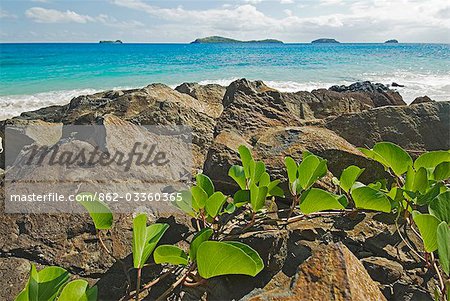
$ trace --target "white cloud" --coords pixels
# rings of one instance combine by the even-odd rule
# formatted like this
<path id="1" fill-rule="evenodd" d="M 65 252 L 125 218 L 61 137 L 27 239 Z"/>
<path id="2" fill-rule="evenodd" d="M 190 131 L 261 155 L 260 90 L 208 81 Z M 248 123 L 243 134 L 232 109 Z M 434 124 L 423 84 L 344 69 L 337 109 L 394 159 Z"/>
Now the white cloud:
<path id="1" fill-rule="evenodd" d="M 73 22 L 78 23 L 85 23 L 95 21 L 92 17 L 85 15 L 81 15 L 73 11 L 68 10 L 64 11 L 60 11 L 53 9 L 47 9 L 39 7 L 33 7 L 25 11 L 26 18 L 27 17 L 38 23 L 69 23 Z"/>
<path id="2" fill-rule="evenodd" d="M 129 21 L 119 21 L 115 18 L 104 14 L 102 14 L 94 18 L 95 21 L 107 26 L 122 29 L 131 29 L 140 27 L 144 27 L 144 24 L 141 22 L 133 20 Z"/>
<path id="3" fill-rule="evenodd" d="M 433 41 L 450 42 L 450 18 L 446 18 L 450 11 L 450 4 L 445 0 L 430 0 L 426 2 L 415 0 L 403 0 L 399 1 L 383 0 L 360 0 L 349 2 L 341 0 L 322 0 L 322 3 L 333 3 L 345 9 L 340 13 L 327 13 L 320 15 L 312 15 L 296 16 L 285 11 L 285 17 L 273 18 L 252 5 L 247 4 L 230 8 L 199 10 L 189 10 L 179 7 L 170 9 L 151 6 L 139 0 L 114 0 L 117 5 L 142 10 L 156 17 L 170 21 L 174 24 L 183 23 L 183 31 L 187 36 L 191 31 L 194 38 L 194 33 L 200 31 L 213 34 L 222 32 L 234 34 L 238 38 L 259 38 L 270 37 L 284 39 L 288 41 L 299 41 L 325 36 L 335 37 L 343 41 L 383 41 L 390 38 L 396 38 L 402 41 Z"/>
<path id="4" fill-rule="evenodd" d="M 344 4 L 343 0 L 320 0 L 320 5 L 342 5 Z"/>
<path id="5" fill-rule="evenodd" d="M 253 5 L 261 3 L 263 0 L 244 0 L 242 1 L 249 4 L 253 4 Z"/>
<path id="6" fill-rule="evenodd" d="M 120 21 L 113 17 L 111 17 L 105 14 L 101 14 L 95 17 L 87 15 L 82 15 L 70 10 L 64 11 L 60 11 L 53 9 L 47 9 L 39 7 L 34 7 L 29 9 L 25 13 L 26 17 L 27 17 L 38 23 L 79 23 L 84 24 L 90 22 L 95 22 L 111 27 L 122 29 L 130 29 L 144 26 L 145 25 L 141 22 L 133 20 L 129 21 Z"/>
<path id="7" fill-rule="evenodd" d="M 123 29 L 125 33 L 139 37 L 143 40 L 185 42 L 199 36 L 220 35 L 241 39 L 275 38 L 290 42 L 308 41 L 316 38 L 325 37 L 335 38 L 343 42 L 374 42 L 395 38 L 401 41 L 419 41 L 450 42 L 450 7 L 447 0 L 427 0 L 426 2 L 417 0 L 349 0 L 295 1 L 296 5 L 287 10 L 280 4 L 294 2 L 294 0 L 240 0 L 231 4 L 218 4 L 215 8 L 196 9 L 180 6 L 170 6 L 171 0 L 162 7 L 154 5 L 152 1 L 136 0 L 108 0 L 115 5 L 145 13 L 150 16 L 139 21 L 122 21 L 104 14 L 96 16 L 82 14 L 71 10 L 61 11 L 36 7 L 26 11 L 26 16 L 35 22 L 42 23 L 94 23 L 114 28 Z M 271 1 L 271 5 L 256 5 L 265 1 Z M 132 28 L 136 30 L 126 32 Z"/>
<path id="8" fill-rule="evenodd" d="M 0 19 L 4 19 L 8 18 L 12 19 L 16 19 L 17 17 L 16 15 L 12 14 L 5 10 L 1 9 L 0 10 Z"/>
<path id="9" fill-rule="evenodd" d="M 294 2 L 294 0 L 280 0 L 280 3 L 283 4 L 293 4 Z"/>
<path id="10" fill-rule="evenodd" d="M 283 10 L 283 12 L 288 16 L 293 16 L 293 14 L 292 10 L 288 9 Z"/>

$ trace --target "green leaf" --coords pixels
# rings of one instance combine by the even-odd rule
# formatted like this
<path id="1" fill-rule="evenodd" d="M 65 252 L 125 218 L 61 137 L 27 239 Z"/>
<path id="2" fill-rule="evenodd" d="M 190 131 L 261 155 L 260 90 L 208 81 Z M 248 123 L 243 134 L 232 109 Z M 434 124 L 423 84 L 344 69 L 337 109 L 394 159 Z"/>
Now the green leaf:
<path id="1" fill-rule="evenodd" d="M 236 208 L 237 208 L 235 204 L 231 203 L 227 203 L 227 205 L 222 213 L 223 214 L 228 213 L 226 214 L 231 214 L 235 212 Z"/>
<path id="2" fill-rule="evenodd" d="M 258 211 L 264 207 L 268 191 L 268 188 L 265 186 L 261 187 L 257 187 L 254 183 L 250 187 L 250 200 L 251 206 L 254 212 Z"/>
<path id="3" fill-rule="evenodd" d="M 261 176 L 259 180 L 259 185 L 262 186 L 269 186 L 271 182 L 270 181 L 270 175 L 266 172 L 264 172 Z"/>
<path id="4" fill-rule="evenodd" d="M 198 174 L 196 177 L 196 182 L 197 186 L 201 187 L 207 194 L 209 198 L 214 192 L 214 187 L 213 183 L 209 177 L 203 174 Z"/>
<path id="5" fill-rule="evenodd" d="M 430 253 L 435 251 L 438 247 L 437 238 L 437 228 L 440 222 L 435 216 L 428 214 L 422 214 L 416 210 L 412 212 L 413 219 L 417 226 L 422 237 L 424 243 L 424 247 L 426 252 Z"/>
<path id="6" fill-rule="evenodd" d="M 245 176 L 248 180 L 249 179 L 251 175 L 250 174 L 250 165 L 253 160 L 250 150 L 247 147 L 243 145 L 240 145 L 238 149 L 244 170 Z"/>
<path id="7" fill-rule="evenodd" d="M 94 195 L 90 193 L 81 193 L 77 195 L 78 201 L 89 213 L 94 223 L 96 229 L 100 230 L 107 229 L 111 229 L 113 222 L 113 215 L 111 211 L 107 205 L 94 197 Z"/>
<path id="8" fill-rule="evenodd" d="M 204 208 L 207 200 L 208 199 L 208 195 L 201 187 L 197 186 L 193 186 L 191 189 L 192 198 L 193 202 L 193 209 L 197 211 Z"/>
<path id="9" fill-rule="evenodd" d="M 62 286 L 67 283 L 69 277 L 69 273 L 64 269 L 59 267 L 53 266 L 47 267 L 38 272 L 34 264 L 31 264 L 30 276 L 27 284 L 23 291 L 17 296 L 16 300 L 25 301 L 40 301 L 55 300 Z"/>
<path id="10" fill-rule="evenodd" d="M 188 264 L 188 257 L 186 253 L 181 249 L 176 246 L 170 245 L 161 245 L 156 248 L 153 255 L 155 263 L 158 264 L 165 263 L 173 265 L 182 265 L 184 266 Z"/>
<path id="11" fill-rule="evenodd" d="M 267 184 L 268 190 L 268 196 L 273 196 L 284 197 L 284 193 L 283 189 L 282 189 L 277 185 L 282 181 L 278 180 L 273 180 L 275 181 L 270 182 L 268 186 Z"/>
<path id="12" fill-rule="evenodd" d="M 445 221 L 446 223 L 450 224 L 450 191 L 447 191 L 439 195 L 430 202 L 429 207 L 429 213 L 436 217 L 437 218 L 441 221 Z"/>
<path id="13" fill-rule="evenodd" d="M 450 273 L 450 230 L 449 226 L 446 222 L 442 222 L 438 225 L 437 232 L 437 239 L 439 259 L 440 265 L 448 277 Z"/>
<path id="14" fill-rule="evenodd" d="M 213 230 L 209 228 L 205 228 L 200 231 L 194 236 L 190 245 L 189 256 L 194 263 L 196 261 L 198 248 L 202 243 L 209 240 L 213 233 Z"/>
<path id="15" fill-rule="evenodd" d="M 77 279 L 72 281 L 65 285 L 59 297 L 58 296 L 58 301 L 97 301 L 98 290 L 96 286 L 89 288 L 87 281 L 81 279 Z"/>
<path id="16" fill-rule="evenodd" d="M 408 170 L 406 175 L 405 184 L 405 189 L 410 191 L 415 192 L 425 193 L 428 187 L 428 183 L 427 172 L 425 168 L 421 167 L 416 172 L 411 165 L 410 167 L 409 165 Z"/>
<path id="17" fill-rule="evenodd" d="M 294 159 L 290 157 L 286 157 L 285 160 L 285 164 L 287 171 L 289 182 L 291 185 L 297 178 L 298 166 Z"/>
<path id="18" fill-rule="evenodd" d="M 318 188 L 311 188 L 310 190 L 303 192 L 300 203 L 300 208 L 303 213 L 306 214 L 327 210 L 341 210 L 346 208 L 339 200 L 340 197 L 338 196 Z"/>
<path id="19" fill-rule="evenodd" d="M 326 160 L 324 160 L 314 155 L 310 155 L 303 159 L 303 160 L 299 166 L 298 169 L 299 178 L 298 176 L 300 186 L 305 190 L 309 188 L 319 179 L 324 176 L 327 172 Z"/>
<path id="20" fill-rule="evenodd" d="M 234 194 L 233 201 L 236 207 L 240 207 L 250 202 L 250 190 L 239 190 Z"/>
<path id="21" fill-rule="evenodd" d="M 205 208 L 207 213 L 213 218 L 217 216 L 225 203 L 227 199 L 227 197 L 221 192 L 216 192 L 210 196 L 206 202 Z"/>
<path id="22" fill-rule="evenodd" d="M 443 185 L 444 184 L 437 182 L 439 183 L 434 184 L 425 194 L 421 195 L 418 196 L 416 200 L 416 204 L 420 205 L 424 205 L 428 204 L 439 195 L 441 188 Z"/>
<path id="23" fill-rule="evenodd" d="M 245 174 L 244 169 L 242 166 L 234 165 L 232 165 L 228 173 L 229 176 L 238 184 L 241 189 L 246 189 L 246 178 Z"/>
<path id="24" fill-rule="evenodd" d="M 155 248 L 157 244 L 170 225 L 166 224 L 153 224 L 149 226 L 146 226 L 147 220 L 147 214 L 140 214 L 134 218 L 133 223 L 133 238 L 132 245 L 133 259 L 133 263 L 135 268 L 142 268 Z"/>
<path id="25" fill-rule="evenodd" d="M 434 179 L 437 181 L 446 180 L 450 178 L 450 162 L 443 162 L 439 164 L 438 164 L 434 170 Z"/>
<path id="26" fill-rule="evenodd" d="M 416 170 L 422 167 L 428 170 L 434 170 L 440 163 L 445 162 L 450 162 L 450 152 L 448 151 L 430 151 L 432 152 L 427 152 L 423 154 L 416 159 L 414 163 L 414 166 Z"/>
<path id="27" fill-rule="evenodd" d="M 175 201 L 175 205 L 184 212 L 192 217 L 196 217 L 197 214 L 196 213 L 194 210 L 192 202 L 192 195 L 190 191 L 182 191 L 181 193 L 181 197 L 179 200 L 178 197 Z"/>
<path id="28" fill-rule="evenodd" d="M 352 165 L 344 169 L 340 177 L 339 184 L 342 189 L 346 192 L 348 193 L 353 185 L 365 169 L 362 169 L 357 166 Z"/>
<path id="29" fill-rule="evenodd" d="M 254 169 L 252 169 L 252 182 L 257 183 L 260 181 L 261 177 L 264 173 L 266 170 L 265 164 L 261 161 L 257 161 L 254 166 Z"/>
<path id="30" fill-rule="evenodd" d="M 400 176 L 407 171 L 408 167 L 413 165 L 412 159 L 409 154 L 396 144 L 389 142 L 380 142 L 374 145 L 373 150 L 379 157 L 375 156 L 374 159 L 378 161 L 387 167 L 388 167 L 398 176 Z M 380 156 L 383 160 L 377 160 Z"/>
<path id="31" fill-rule="evenodd" d="M 390 213 L 391 211 L 391 204 L 389 200 L 385 194 L 375 189 L 371 188 L 367 186 L 360 187 L 351 189 L 351 195 L 355 203 L 356 208 L 363 209 L 372 210 Z"/>
<path id="32" fill-rule="evenodd" d="M 259 255 L 255 250 L 244 244 L 237 242 L 228 242 L 206 241 L 199 246 L 197 254 L 197 262 L 199 275 L 206 279 L 222 275 L 239 274 L 252 276 L 256 276 L 264 267 L 262 260 Z"/>

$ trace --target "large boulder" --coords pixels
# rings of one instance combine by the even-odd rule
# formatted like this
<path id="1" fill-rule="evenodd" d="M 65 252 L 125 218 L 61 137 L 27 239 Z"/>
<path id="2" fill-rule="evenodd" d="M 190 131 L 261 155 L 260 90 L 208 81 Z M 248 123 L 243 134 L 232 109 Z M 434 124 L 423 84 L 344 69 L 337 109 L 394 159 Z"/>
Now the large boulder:
<path id="1" fill-rule="evenodd" d="M 226 92 L 223 100 L 224 110 L 215 128 L 215 136 L 224 131 L 233 132 L 241 136 L 247 141 L 254 139 L 260 135 L 267 129 L 276 126 L 284 126 L 300 124 L 301 115 L 300 114 L 300 104 L 273 96 L 281 93 L 268 87 L 261 81 L 252 82 L 243 79 L 231 83 Z"/>
<path id="2" fill-rule="evenodd" d="M 0 121 L 0 140 L 2 152 L 0 152 L 0 168 L 5 168 L 5 155 L 8 151 L 8 163 L 12 163 L 19 153 L 23 146 L 33 143 L 39 146 L 51 146 L 58 142 L 62 136 L 62 123 L 52 123 L 39 120 L 25 120 L 17 118 L 14 118 L 9 120 Z M 7 148 L 2 144 L 6 142 L 5 135 L 5 129 L 8 129 L 8 146 Z"/>
<path id="3" fill-rule="evenodd" d="M 378 108 L 363 112 L 344 114 L 338 117 L 327 119 L 326 126 L 354 145 L 360 147 L 371 147 L 376 143 L 382 141 L 389 141 L 395 143 L 408 150 L 417 151 L 428 151 L 435 150 L 450 149 L 450 102 L 430 102 L 411 106 L 389 107 Z"/>
<path id="4" fill-rule="evenodd" d="M 339 85 L 332 86 L 329 90 L 341 93 L 353 95 L 356 97 L 360 97 L 369 98 L 372 102 L 375 107 L 395 105 L 406 105 L 401 96 L 398 92 L 390 89 L 386 86 L 382 84 L 378 83 L 372 83 L 369 81 L 362 82 L 357 82 L 348 86 L 344 85 L 337 86 Z"/>
<path id="5" fill-rule="evenodd" d="M 364 267 L 352 253 L 343 244 L 339 243 L 324 246 L 313 254 L 307 261 L 300 265 L 296 274 L 291 283 L 290 287 L 283 289 L 277 288 L 257 294 L 257 291 L 245 299 L 255 301 L 262 300 L 330 300 L 373 301 L 379 301 L 386 300 L 376 284 L 370 277 Z"/>
<path id="6" fill-rule="evenodd" d="M 223 110 L 222 102 L 226 89 L 227 88 L 216 84 L 212 84 L 202 85 L 195 83 L 183 83 L 175 88 L 175 90 L 181 93 L 187 94 L 201 102 L 206 103 L 205 113 L 210 116 L 214 118 L 218 118 L 221 114 Z"/>
<path id="7" fill-rule="evenodd" d="M 423 103 L 434 102 L 436 101 L 433 100 L 429 97 L 425 95 L 426 96 L 422 96 L 415 98 L 411 104 L 412 105 Z"/>
<path id="8" fill-rule="evenodd" d="M 189 126 L 192 130 L 192 136 L 195 158 L 196 168 L 201 168 L 207 150 L 213 139 L 213 130 L 216 123 L 215 119 L 219 113 L 221 105 L 217 97 L 209 101 L 196 99 L 187 94 L 178 92 L 163 84 L 151 84 L 144 88 L 120 91 L 109 91 L 88 95 L 79 96 L 71 100 L 69 104 L 64 106 L 46 108 L 31 112 L 22 113 L 17 119 L 26 120 L 43 120 L 47 122 L 82 125 L 87 124 L 98 124 L 104 115 L 110 114 L 139 125 L 181 126 Z"/>
<path id="9" fill-rule="evenodd" d="M 344 168 L 350 165 L 356 165 L 368 170 L 361 175 L 360 181 L 368 183 L 387 176 L 382 166 L 374 161 L 367 158 L 351 144 L 328 129 L 315 126 L 304 126 L 302 127 L 276 127 L 267 129 L 252 146 L 247 143 L 244 138 L 233 132 L 222 131 L 216 138 L 208 152 L 203 172 L 212 178 L 218 188 L 230 193 L 237 188 L 236 184 L 227 174 L 230 167 L 235 164 L 240 164 L 237 149 L 241 144 L 251 148 L 255 158 L 261 160 L 265 163 L 270 175 L 274 178 L 286 183 L 287 179 L 284 163 L 284 157 L 290 156 L 299 161 L 304 151 L 309 151 L 328 160 L 328 168 L 334 175 L 339 176 Z M 325 188 L 331 188 L 330 177 L 326 177 L 321 185 Z"/>

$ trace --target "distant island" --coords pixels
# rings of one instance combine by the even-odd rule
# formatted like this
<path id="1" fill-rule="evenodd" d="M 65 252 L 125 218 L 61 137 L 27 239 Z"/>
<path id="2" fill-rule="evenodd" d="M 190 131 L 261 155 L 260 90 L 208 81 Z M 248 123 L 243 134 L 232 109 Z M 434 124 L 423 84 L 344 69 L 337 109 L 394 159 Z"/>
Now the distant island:
<path id="1" fill-rule="evenodd" d="M 334 39 L 328 38 L 321 38 L 319 39 L 314 40 L 310 43 L 316 44 L 317 43 L 340 43 L 340 42 Z"/>
<path id="2" fill-rule="evenodd" d="M 273 39 L 257 40 L 243 41 L 224 37 L 218 36 L 209 36 L 211 37 L 199 38 L 194 41 L 190 43 L 193 44 L 200 44 L 219 43 L 279 43 L 283 43 L 282 41 Z"/>
<path id="3" fill-rule="evenodd" d="M 98 42 L 101 44 L 121 44 L 124 43 L 120 40 L 114 40 L 116 41 L 108 40 L 103 40 Z"/>
<path id="4" fill-rule="evenodd" d="M 399 43 L 399 41 L 395 39 L 391 39 L 384 42 L 385 43 Z"/>

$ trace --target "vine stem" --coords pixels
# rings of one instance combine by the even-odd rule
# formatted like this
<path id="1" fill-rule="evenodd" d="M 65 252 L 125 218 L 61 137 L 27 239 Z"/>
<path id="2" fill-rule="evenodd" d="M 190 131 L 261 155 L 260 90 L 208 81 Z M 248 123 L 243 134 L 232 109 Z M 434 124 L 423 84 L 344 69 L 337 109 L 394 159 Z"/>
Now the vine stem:
<path id="1" fill-rule="evenodd" d="M 333 211 L 325 212 L 327 211 L 320 212 L 316 212 L 308 214 L 303 214 L 293 217 L 289 218 L 289 219 L 284 221 L 286 225 L 287 224 L 288 224 L 296 222 L 302 220 L 303 218 L 319 216 L 331 216 L 336 215 L 345 214 L 349 212 L 353 212 L 355 210 L 351 209 L 345 209 L 343 210 L 337 211 Z"/>
<path id="2" fill-rule="evenodd" d="M 128 270 L 125 264 L 121 259 L 116 257 L 112 252 L 112 251 L 107 248 L 101 236 L 101 233 L 98 229 L 97 231 L 97 236 L 99 240 L 100 244 L 107 254 L 112 257 L 115 261 L 120 263 L 122 267 L 124 273 L 127 279 L 127 287 L 126 292 L 127 296 L 129 294 L 129 290 L 131 286 L 131 281 Z"/>
<path id="3" fill-rule="evenodd" d="M 287 222 L 290 219 L 299 201 L 298 196 L 296 195 L 294 195 L 294 199 L 291 206 L 290 210 L 287 217 Z"/>
<path id="4" fill-rule="evenodd" d="M 433 264 L 433 266 L 438 276 L 439 281 L 441 288 L 441 292 L 445 297 L 445 291 L 446 287 L 443 280 L 442 276 L 438 267 L 436 263 L 436 261 L 433 253 L 431 253 L 431 257 Z"/>
<path id="5" fill-rule="evenodd" d="M 398 224 L 397 220 L 395 220 L 395 223 L 397 231 L 398 232 L 400 237 L 407 247 L 417 256 L 422 260 L 422 261 L 427 262 L 427 260 L 417 252 L 414 249 L 404 237 L 401 233 L 401 231 Z"/>
<path id="6" fill-rule="evenodd" d="M 142 268 L 138 268 L 137 273 L 137 280 L 136 289 L 135 300 L 138 301 L 139 299 L 140 288 L 141 276 Z"/>
<path id="7" fill-rule="evenodd" d="M 161 301 L 165 299 L 167 295 L 168 295 L 177 287 L 182 283 L 183 283 L 189 274 L 193 270 L 195 269 L 195 265 L 192 265 L 185 273 L 184 275 L 183 275 L 174 283 L 160 296 L 155 300 L 157 301 Z"/>
<path id="8" fill-rule="evenodd" d="M 173 267 L 162 275 L 148 283 L 144 286 L 142 288 L 140 291 L 144 291 L 150 288 L 158 283 L 165 278 L 177 268 L 175 267 Z M 132 299 L 136 297 L 136 292 L 133 292 L 129 297 L 129 299 Z"/>

